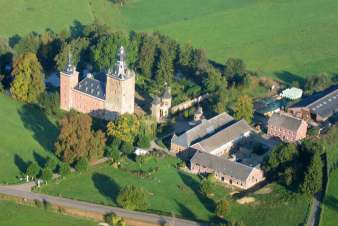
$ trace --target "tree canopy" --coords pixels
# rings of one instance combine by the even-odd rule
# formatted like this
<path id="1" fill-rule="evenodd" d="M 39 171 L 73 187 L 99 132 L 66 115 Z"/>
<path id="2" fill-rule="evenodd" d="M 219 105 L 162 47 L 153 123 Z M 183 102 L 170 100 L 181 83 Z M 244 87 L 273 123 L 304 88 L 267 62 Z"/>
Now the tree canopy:
<path id="1" fill-rule="evenodd" d="M 240 96 L 235 105 L 235 110 L 234 108 L 235 115 L 234 115 L 237 120 L 243 119 L 250 123 L 252 122 L 253 114 L 253 102 L 252 98 L 246 95 L 242 95 L 244 96 Z"/>
<path id="2" fill-rule="evenodd" d="M 25 53 L 25 54 L 17 58 L 14 63 L 12 72 L 13 80 L 10 90 L 14 98 L 20 101 L 31 103 L 37 102 L 40 96 L 45 90 L 45 84 L 44 75 L 40 64 L 35 54 L 31 53 Z"/>

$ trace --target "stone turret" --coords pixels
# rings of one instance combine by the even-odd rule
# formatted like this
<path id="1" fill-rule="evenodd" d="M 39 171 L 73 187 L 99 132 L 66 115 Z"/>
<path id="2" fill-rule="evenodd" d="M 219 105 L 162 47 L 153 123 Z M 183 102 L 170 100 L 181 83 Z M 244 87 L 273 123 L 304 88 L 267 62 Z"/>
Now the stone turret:
<path id="1" fill-rule="evenodd" d="M 72 60 L 72 56 L 70 52 L 70 50 L 68 56 L 67 64 L 64 71 L 60 73 L 60 108 L 67 111 L 71 110 L 71 109 L 73 105 L 73 100 L 72 89 L 74 89 L 78 83 L 79 81 L 79 72 L 76 71 L 76 67 L 73 65 Z"/>
<path id="2" fill-rule="evenodd" d="M 107 74 L 106 89 L 106 93 L 105 108 L 107 113 L 106 118 L 113 118 L 121 114 L 127 113 L 134 114 L 135 85 L 135 72 L 129 69 L 128 69 L 127 65 L 125 61 L 126 54 L 124 49 L 122 46 L 119 50 L 118 57 L 119 59 L 116 64 L 115 68 L 113 70 L 109 70 Z"/>
<path id="3" fill-rule="evenodd" d="M 167 87 L 167 85 L 161 97 L 155 97 L 152 103 L 151 109 L 152 115 L 158 123 L 159 122 L 163 121 L 169 116 L 170 112 L 170 111 L 172 99 L 170 87 Z"/>

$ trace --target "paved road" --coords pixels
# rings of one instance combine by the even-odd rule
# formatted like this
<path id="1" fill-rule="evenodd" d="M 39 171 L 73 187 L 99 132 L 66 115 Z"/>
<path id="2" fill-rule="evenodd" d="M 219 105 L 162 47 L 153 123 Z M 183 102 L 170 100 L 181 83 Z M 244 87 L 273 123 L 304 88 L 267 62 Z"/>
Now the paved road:
<path id="1" fill-rule="evenodd" d="M 15 186 L 0 186 L 0 193 L 2 194 L 24 198 L 31 201 L 38 200 L 42 201 L 44 200 L 55 205 L 86 211 L 92 212 L 100 214 L 105 214 L 113 212 L 118 215 L 131 220 L 138 222 L 144 222 L 163 225 L 166 223 L 174 223 L 175 226 L 202 226 L 203 224 L 198 223 L 191 221 L 163 216 L 159 215 L 140 212 L 134 211 L 130 211 L 120 208 L 113 207 L 107 206 L 69 199 L 58 197 L 26 191 Z"/>
<path id="2" fill-rule="evenodd" d="M 319 225 L 320 215 L 321 211 L 320 204 L 321 206 L 322 193 L 318 193 L 314 195 L 313 200 L 311 206 L 310 212 L 308 217 L 307 224 L 305 225 L 310 226 L 315 226 Z"/>

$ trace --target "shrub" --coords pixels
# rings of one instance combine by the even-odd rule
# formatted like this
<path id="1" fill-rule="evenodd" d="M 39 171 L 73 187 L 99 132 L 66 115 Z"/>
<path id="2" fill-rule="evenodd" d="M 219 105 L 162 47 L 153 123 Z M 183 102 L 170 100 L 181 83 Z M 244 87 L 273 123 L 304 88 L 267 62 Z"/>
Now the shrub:
<path id="1" fill-rule="evenodd" d="M 60 98 L 58 93 L 56 92 L 49 92 L 51 93 L 46 93 L 40 96 L 39 101 L 40 105 L 44 112 L 48 115 L 58 115 L 60 111 L 59 109 Z"/>
<path id="2" fill-rule="evenodd" d="M 104 217 L 105 222 L 112 226 L 127 226 L 127 225 L 123 218 L 119 216 L 118 216 L 114 213 L 108 213 L 110 214 L 106 214 Z"/>
<path id="3" fill-rule="evenodd" d="M 121 151 L 124 155 L 128 155 L 133 153 L 134 149 L 133 145 L 131 143 L 123 142 L 121 146 Z"/>
<path id="4" fill-rule="evenodd" d="M 138 137 L 137 146 L 141 148 L 149 148 L 150 146 L 150 137 L 147 135 L 143 135 Z"/>
<path id="5" fill-rule="evenodd" d="M 53 173 L 51 169 L 50 168 L 46 168 L 42 170 L 41 178 L 46 182 L 47 185 L 47 181 L 51 180 L 53 177 Z"/>
<path id="6" fill-rule="evenodd" d="M 110 157 L 111 158 L 113 163 L 116 163 L 120 161 L 121 157 L 121 153 L 116 146 L 111 146 L 111 148 L 108 148 L 107 158 L 108 157 Z"/>
<path id="7" fill-rule="evenodd" d="M 210 195 L 212 192 L 212 184 L 210 180 L 206 179 L 204 179 L 201 184 L 200 187 L 200 191 L 206 196 Z"/>
<path id="8" fill-rule="evenodd" d="M 75 169 L 80 172 L 86 171 L 88 167 L 88 160 L 85 158 L 80 158 L 82 159 L 78 160 L 75 166 Z"/>
<path id="9" fill-rule="evenodd" d="M 70 174 L 71 173 L 71 169 L 69 164 L 67 163 L 61 163 L 59 166 L 59 173 L 62 177 L 66 177 L 65 176 Z"/>
<path id="10" fill-rule="evenodd" d="M 117 200 L 118 205 L 129 210 L 143 210 L 147 209 L 147 205 L 145 195 L 145 193 L 143 189 L 135 187 L 134 185 L 129 185 L 122 188 L 118 195 Z"/>
<path id="11" fill-rule="evenodd" d="M 37 164 L 38 163 L 33 162 L 29 163 L 29 164 L 26 171 L 26 175 L 30 176 L 33 179 L 39 174 L 40 168 Z"/>
<path id="12" fill-rule="evenodd" d="M 218 201 L 216 205 L 216 215 L 219 217 L 224 217 L 226 214 L 228 210 L 228 207 L 229 205 L 227 201 L 223 199 L 223 200 Z"/>
<path id="13" fill-rule="evenodd" d="M 57 165 L 57 161 L 53 158 L 48 157 L 46 162 L 45 164 L 45 168 L 49 168 L 50 170 L 54 171 Z"/>

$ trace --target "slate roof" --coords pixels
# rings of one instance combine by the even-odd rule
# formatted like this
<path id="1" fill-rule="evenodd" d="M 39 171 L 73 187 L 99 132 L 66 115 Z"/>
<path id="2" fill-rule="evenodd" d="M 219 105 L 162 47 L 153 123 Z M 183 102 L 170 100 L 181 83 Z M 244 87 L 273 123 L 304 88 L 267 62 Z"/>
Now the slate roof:
<path id="1" fill-rule="evenodd" d="M 164 92 L 162 96 L 162 98 L 166 99 L 170 99 L 171 97 L 170 91 L 168 87 L 167 87 Z"/>
<path id="2" fill-rule="evenodd" d="M 191 163 L 201 165 L 201 166 L 206 167 L 215 171 L 232 177 L 242 181 L 246 181 L 250 175 L 254 168 L 243 164 L 238 162 L 231 161 L 225 158 L 219 157 L 205 152 L 197 151 L 196 152 L 193 156 L 190 161 Z"/>
<path id="3" fill-rule="evenodd" d="M 230 142 L 239 138 L 244 134 L 248 132 L 252 131 L 252 129 L 247 123 L 245 120 L 240 120 L 223 129 L 209 137 L 197 143 L 192 146 L 199 150 L 204 151 L 209 153 L 222 146 Z"/>
<path id="4" fill-rule="evenodd" d="M 268 122 L 268 125 L 284 128 L 285 128 L 292 131 L 297 132 L 302 123 L 302 120 L 285 114 L 274 113 L 270 118 Z"/>
<path id="5" fill-rule="evenodd" d="M 179 136 L 174 135 L 172 139 L 172 143 L 174 143 L 184 147 L 188 147 L 194 142 L 198 141 L 203 138 L 204 138 L 209 135 L 213 134 L 218 131 L 225 126 L 234 121 L 234 119 L 229 115 L 225 112 L 223 113 L 218 115 L 208 120 L 202 120 L 202 122 L 193 128 L 187 131 Z"/>
<path id="6" fill-rule="evenodd" d="M 78 83 L 78 85 L 74 88 L 77 90 L 89 95 L 100 99 L 105 100 L 105 83 L 92 77 L 87 77 Z"/>
<path id="7" fill-rule="evenodd" d="M 331 116 L 333 114 L 338 111 L 338 85 L 334 85 L 325 90 L 316 93 L 303 99 L 303 100 L 289 107 L 292 108 L 309 108 L 310 112 L 316 114 L 317 114 L 324 118 Z"/>

